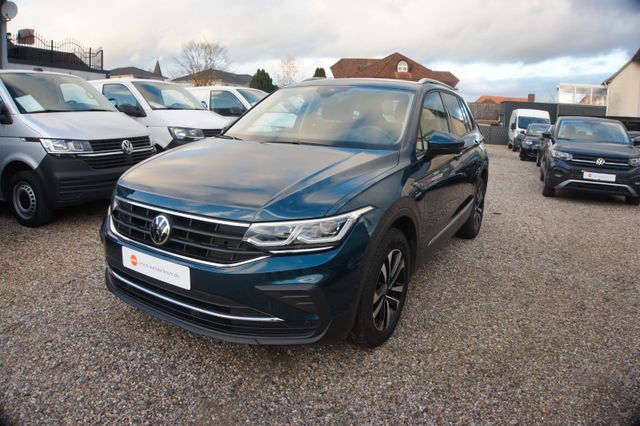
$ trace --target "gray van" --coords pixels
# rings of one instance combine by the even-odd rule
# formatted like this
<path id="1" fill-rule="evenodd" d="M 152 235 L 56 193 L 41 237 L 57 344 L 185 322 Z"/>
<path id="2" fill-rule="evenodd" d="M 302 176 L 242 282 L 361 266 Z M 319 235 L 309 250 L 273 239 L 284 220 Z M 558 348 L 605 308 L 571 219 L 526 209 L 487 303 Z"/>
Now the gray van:
<path id="1" fill-rule="evenodd" d="M 49 222 L 57 208 L 109 197 L 117 180 L 126 169 L 154 154 L 153 142 L 146 127 L 120 112 L 103 96 L 89 84 L 80 78 L 65 74 L 37 71 L 0 70 L 0 200 L 8 201 L 13 214 L 21 225 L 36 227 Z"/>

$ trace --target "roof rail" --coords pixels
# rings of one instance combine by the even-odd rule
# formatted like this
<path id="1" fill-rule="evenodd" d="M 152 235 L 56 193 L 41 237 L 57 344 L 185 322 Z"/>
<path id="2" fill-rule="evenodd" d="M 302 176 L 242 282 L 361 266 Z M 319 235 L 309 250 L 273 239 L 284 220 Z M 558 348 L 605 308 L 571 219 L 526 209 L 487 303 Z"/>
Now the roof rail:
<path id="1" fill-rule="evenodd" d="M 452 90 L 458 90 L 453 87 L 445 83 L 438 80 L 427 78 L 423 78 L 418 81 L 418 84 L 434 84 L 444 86 Z"/>
<path id="2" fill-rule="evenodd" d="M 303 82 L 310 81 L 326 79 L 326 77 L 311 77 L 304 79 Z"/>

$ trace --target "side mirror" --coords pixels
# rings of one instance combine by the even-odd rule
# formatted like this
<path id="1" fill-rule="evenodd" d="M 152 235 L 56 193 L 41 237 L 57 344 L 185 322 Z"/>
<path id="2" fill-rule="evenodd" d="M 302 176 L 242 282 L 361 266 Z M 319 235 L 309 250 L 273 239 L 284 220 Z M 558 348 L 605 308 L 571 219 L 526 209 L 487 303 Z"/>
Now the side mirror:
<path id="1" fill-rule="evenodd" d="M 108 99 L 111 104 L 115 107 L 117 108 L 118 107 L 117 100 L 113 98 L 110 98 Z"/>
<path id="2" fill-rule="evenodd" d="M 510 128 L 511 130 L 515 130 L 516 129 L 516 125 L 515 122 L 511 124 Z"/>
<path id="3" fill-rule="evenodd" d="M 6 125 L 7 124 L 12 124 L 13 120 L 10 113 L 8 109 L 3 101 L 0 101 L 0 124 Z"/>
<path id="4" fill-rule="evenodd" d="M 440 155 L 457 154 L 461 152 L 464 147 L 464 141 L 458 137 L 445 132 L 435 131 L 423 137 L 425 143 L 427 144 L 427 157 L 431 158 Z"/>
<path id="5" fill-rule="evenodd" d="M 551 137 L 551 133 L 549 132 L 543 132 L 541 135 L 542 138 L 546 139 L 550 139 Z"/>
<path id="6" fill-rule="evenodd" d="M 208 110 L 209 109 L 206 101 L 201 101 L 201 105 L 202 104 L 204 108 Z"/>
<path id="7" fill-rule="evenodd" d="M 637 136 L 633 138 L 632 137 L 631 141 L 634 146 L 639 147 L 640 147 L 640 136 Z"/>
<path id="8" fill-rule="evenodd" d="M 120 104 L 122 105 L 117 105 L 116 108 L 121 112 L 133 117 L 145 117 L 146 115 L 144 111 L 140 106 L 128 104 Z"/>
<path id="9" fill-rule="evenodd" d="M 242 115 L 243 115 L 246 110 L 246 109 L 241 108 L 237 107 L 232 107 L 229 109 L 229 113 L 231 116 L 235 116 L 238 117 Z"/>

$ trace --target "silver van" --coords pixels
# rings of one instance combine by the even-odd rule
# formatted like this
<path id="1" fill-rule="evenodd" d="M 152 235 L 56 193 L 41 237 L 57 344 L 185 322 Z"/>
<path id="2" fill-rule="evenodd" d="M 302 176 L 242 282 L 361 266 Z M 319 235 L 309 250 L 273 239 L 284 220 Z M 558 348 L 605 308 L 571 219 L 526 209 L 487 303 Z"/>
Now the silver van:
<path id="1" fill-rule="evenodd" d="M 116 109 L 110 102 L 89 84 L 80 78 L 65 74 L 37 71 L 0 71 L 0 200 L 6 200 L 18 222 L 26 226 L 36 227 L 49 222 L 57 208 L 109 197 L 119 176 L 131 166 L 153 155 L 155 150 L 147 128 Z"/>

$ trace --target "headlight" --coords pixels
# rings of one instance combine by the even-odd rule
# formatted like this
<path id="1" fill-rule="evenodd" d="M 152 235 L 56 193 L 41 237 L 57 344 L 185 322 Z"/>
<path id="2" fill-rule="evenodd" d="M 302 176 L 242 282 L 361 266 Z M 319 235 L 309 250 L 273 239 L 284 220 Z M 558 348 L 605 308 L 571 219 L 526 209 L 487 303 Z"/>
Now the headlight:
<path id="1" fill-rule="evenodd" d="M 330 246 L 342 240 L 355 223 L 359 217 L 373 209 L 373 207 L 366 207 L 341 215 L 319 219 L 296 221 L 260 223 L 252 224 L 245 233 L 244 240 L 256 246 L 265 248 L 290 247 L 303 248 L 310 245 L 325 245 Z"/>
<path id="2" fill-rule="evenodd" d="M 553 158 L 567 161 L 572 159 L 572 154 L 566 152 L 560 151 L 556 149 L 552 149 L 550 153 Z"/>
<path id="3" fill-rule="evenodd" d="M 526 145 L 531 145 L 534 143 L 530 140 L 527 140 L 525 141 Z"/>
<path id="4" fill-rule="evenodd" d="M 68 154 L 89 153 L 93 152 L 91 145 L 88 141 L 57 139 L 40 139 L 41 144 L 48 153 L 55 154 Z"/>
<path id="5" fill-rule="evenodd" d="M 169 127 L 169 130 L 173 138 L 180 141 L 193 141 L 205 138 L 204 137 L 203 131 L 200 129 L 193 128 L 173 127 Z"/>

